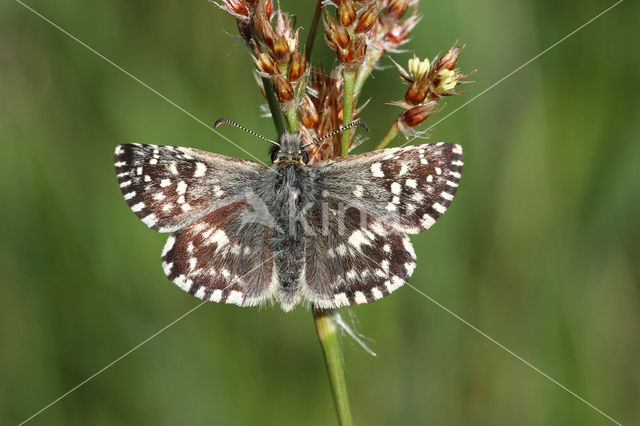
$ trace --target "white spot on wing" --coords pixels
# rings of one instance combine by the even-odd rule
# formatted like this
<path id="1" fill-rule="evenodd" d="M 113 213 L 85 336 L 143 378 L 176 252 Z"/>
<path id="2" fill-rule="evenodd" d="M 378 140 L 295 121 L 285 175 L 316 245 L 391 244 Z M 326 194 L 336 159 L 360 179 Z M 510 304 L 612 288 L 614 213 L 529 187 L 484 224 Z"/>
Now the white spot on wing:
<path id="1" fill-rule="evenodd" d="M 124 199 L 127 200 L 131 199 L 132 198 L 136 195 L 136 192 L 134 191 L 132 192 L 130 192 L 124 195 Z"/>
<path id="2" fill-rule="evenodd" d="M 210 297 L 210 301 L 217 302 L 218 302 L 221 300 L 222 292 L 221 290 L 217 289 L 215 290 L 214 290 Z"/>
<path id="3" fill-rule="evenodd" d="M 349 305 L 349 302 L 345 292 L 341 292 L 343 293 L 339 293 L 334 296 L 334 301 L 337 307 Z"/>
<path id="4" fill-rule="evenodd" d="M 355 294 L 355 302 L 358 304 L 362 304 L 367 303 L 367 301 L 366 297 L 363 292 L 359 291 L 356 291 Z"/>
<path id="5" fill-rule="evenodd" d="M 446 207 L 438 203 L 434 203 L 433 208 L 435 210 L 441 214 L 442 214 L 446 211 Z"/>
<path id="6" fill-rule="evenodd" d="M 196 162 L 196 169 L 193 176 L 196 177 L 203 177 L 207 169 L 205 164 L 201 162 Z"/>
<path id="7" fill-rule="evenodd" d="M 152 213 L 152 214 L 145 216 L 147 217 L 142 218 L 143 223 L 144 223 L 149 227 L 153 227 L 158 221 L 158 219 L 155 214 Z"/>
<path id="8" fill-rule="evenodd" d="M 229 240 L 226 234 L 223 230 L 217 229 L 211 238 L 212 242 L 218 244 L 218 249 L 222 247 L 227 244 Z"/>
<path id="9" fill-rule="evenodd" d="M 400 194 L 402 189 L 401 185 L 397 182 L 393 182 L 391 185 L 391 192 L 396 195 L 398 195 Z"/>
<path id="10" fill-rule="evenodd" d="M 244 295 L 240 292 L 235 290 L 232 290 L 226 300 L 226 303 L 231 304 L 235 304 L 239 306 L 241 306 L 244 299 Z"/>
<path id="11" fill-rule="evenodd" d="M 375 288 L 372 288 L 371 292 L 373 296 L 376 300 L 381 299 L 384 295 L 377 287 L 373 287 Z"/>
<path id="12" fill-rule="evenodd" d="M 415 188 L 417 188 L 417 181 L 414 179 L 407 179 L 405 183 L 408 187 Z"/>
<path id="13" fill-rule="evenodd" d="M 175 242 L 175 237 L 172 235 L 168 237 L 168 238 L 163 249 L 162 254 L 163 258 L 173 247 Z"/>
<path id="14" fill-rule="evenodd" d="M 358 197 L 358 198 L 362 197 L 363 193 L 363 186 L 361 185 L 356 185 L 354 190 L 353 192 L 354 196 Z"/>
<path id="15" fill-rule="evenodd" d="M 146 205 L 142 202 L 140 202 L 136 204 L 132 206 L 131 205 L 131 210 L 136 213 L 142 210 L 145 206 Z"/>
<path id="16" fill-rule="evenodd" d="M 370 245 L 370 242 L 364 234 L 359 230 L 355 230 L 349 238 L 348 242 L 353 246 L 359 250 L 362 244 Z"/>
<path id="17" fill-rule="evenodd" d="M 183 194 L 185 193 L 187 188 L 187 184 L 183 181 L 180 181 L 177 185 L 176 190 L 178 194 Z"/>
<path id="18" fill-rule="evenodd" d="M 160 183 L 161 188 L 162 187 L 166 187 L 170 185 L 171 183 L 172 182 L 168 179 L 162 179 Z"/>
<path id="19" fill-rule="evenodd" d="M 380 163 L 373 163 L 371 166 L 371 171 L 373 176 L 376 177 L 384 177 L 384 174 L 381 168 L 382 164 Z"/>

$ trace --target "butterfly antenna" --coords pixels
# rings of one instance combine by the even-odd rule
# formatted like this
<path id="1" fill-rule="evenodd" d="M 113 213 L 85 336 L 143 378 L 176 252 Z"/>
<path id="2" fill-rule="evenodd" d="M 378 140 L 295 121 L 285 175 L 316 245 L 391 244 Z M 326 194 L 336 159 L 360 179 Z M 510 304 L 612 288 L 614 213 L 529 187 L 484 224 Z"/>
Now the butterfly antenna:
<path id="1" fill-rule="evenodd" d="M 255 132 L 231 120 L 224 118 L 222 118 L 217 120 L 214 124 L 214 128 L 216 128 L 222 124 L 228 124 L 240 129 L 252 135 L 268 142 L 276 146 L 280 146 L 278 143 Z"/>
<path id="2" fill-rule="evenodd" d="M 367 131 L 369 130 L 368 126 L 364 122 L 360 120 L 355 120 L 348 125 L 342 126 L 338 129 L 321 137 L 316 139 L 309 143 L 302 146 L 302 148 L 325 140 L 353 127 L 357 126 L 361 126 Z"/>

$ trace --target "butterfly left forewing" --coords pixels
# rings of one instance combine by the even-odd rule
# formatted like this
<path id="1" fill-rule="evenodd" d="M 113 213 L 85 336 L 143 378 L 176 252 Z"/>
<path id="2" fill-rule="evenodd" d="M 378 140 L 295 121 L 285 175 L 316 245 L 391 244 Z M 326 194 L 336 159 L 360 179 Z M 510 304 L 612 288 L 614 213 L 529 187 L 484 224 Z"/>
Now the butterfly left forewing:
<path id="1" fill-rule="evenodd" d="M 117 177 L 123 196 L 134 213 L 149 227 L 160 232 L 171 232 L 189 225 L 208 213 L 245 196 L 252 188 L 247 184 L 256 180 L 267 168 L 257 163 L 189 148 L 140 144 L 125 144 L 116 146 L 114 161 Z"/>

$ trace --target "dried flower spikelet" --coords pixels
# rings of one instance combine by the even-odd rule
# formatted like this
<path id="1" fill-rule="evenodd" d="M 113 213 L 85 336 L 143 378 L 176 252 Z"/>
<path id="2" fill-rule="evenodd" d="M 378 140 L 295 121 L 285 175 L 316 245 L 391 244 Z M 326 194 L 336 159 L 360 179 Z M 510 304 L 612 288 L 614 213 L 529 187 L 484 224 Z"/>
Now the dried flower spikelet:
<path id="1" fill-rule="evenodd" d="M 362 12 L 354 29 L 354 31 L 358 33 L 362 33 L 370 31 L 376 23 L 378 19 L 380 11 L 380 6 L 379 2 L 373 2 Z"/>
<path id="2" fill-rule="evenodd" d="M 466 75 L 462 74 L 461 69 L 455 67 L 457 63 L 461 50 L 456 42 L 445 54 L 441 59 L 436 62 L 431 71 L 431 91 L 430 98 L 437 98 L 445 96 L 450 96 L 460 94 L 460 92 L 454 91 L 455 87 L 463 83 L 463 80 L 476 72 L 474 71 Z"/>
<path id="3" fill-rule="evenodd" d="M 380 7 L 378 0 L 338 0 L 336 5 L 337 9 L 335 19 L 331 14 L 327 14 L 324 21 L 325 33 L 325 38 L 329 47 L 335 51 L 341 64 L 348 70 L 356 70 L 364 61 L 366 56 L 368 32 L 372 30 L 378 18 Z"/>
<path id="4" fill-rule="evenodd" d="M 296 50 L 294 50 L 291 56 L 288 73 L 288 77 L 289 81 L 293 83 L 297 83 L 305 73 L 307 64 L 305 57 L 301 53 Z"/>
<path id="5" fill-rule="evenodd" d="M 298 107 L 298 112 L 301 120 L 304 127 L 312 129 L 316 127 L 320 120 L 320 117 L 316 108 L 314 104 L 311 99 L 307 95 L 303 95 L 301 99 L 300 105 Z"/>
<path id="6" fill-rule="evenodd" d="M 397 121 L 399 131 L 406 137 L 408 137 L 416 133 L 412 128 L 415 127 L 421 123 L 433 114 L 439 110 L 436 109 L 437 101 L 429 101 L 418 106 L 416 106 L 401 113 Z"/>

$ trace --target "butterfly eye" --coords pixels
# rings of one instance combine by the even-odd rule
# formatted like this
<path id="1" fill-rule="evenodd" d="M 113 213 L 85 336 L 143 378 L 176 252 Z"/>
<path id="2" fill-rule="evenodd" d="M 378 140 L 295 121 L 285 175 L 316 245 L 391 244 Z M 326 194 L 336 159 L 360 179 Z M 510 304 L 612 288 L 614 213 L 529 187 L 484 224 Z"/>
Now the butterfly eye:
<path id="1" fill-rule="evenodd" d="M 279 147 L 277 146 L 272 146 L 270 150 L 270 158 L 272 163 L 276 161 L 278 150 L 279 152 Z"/>
<path id="2" fill-rule="evenodd" d="M 308 149 L 302 148 L 301 157 L 303 163 L 307 164 L 309 160 L 309 154 L 307 150 Z"/>

